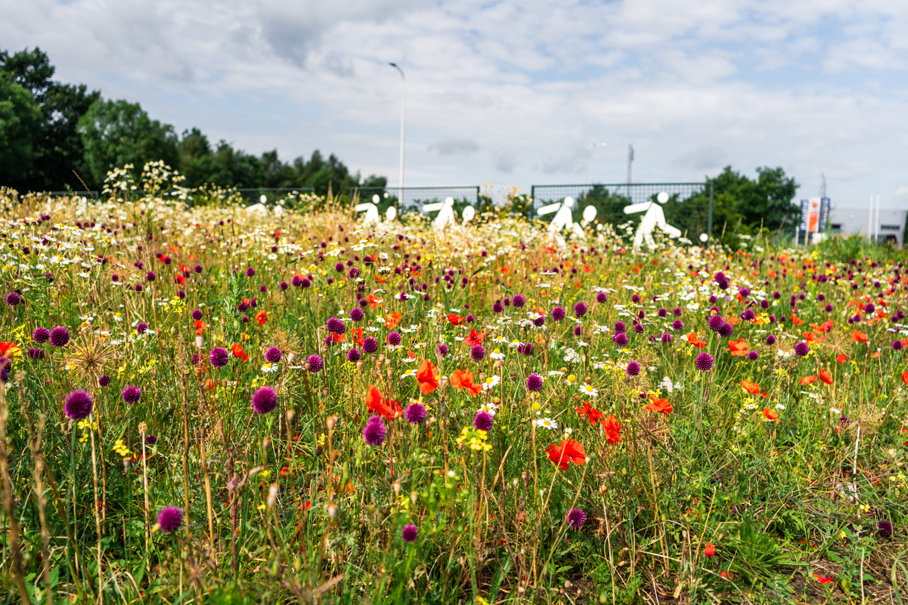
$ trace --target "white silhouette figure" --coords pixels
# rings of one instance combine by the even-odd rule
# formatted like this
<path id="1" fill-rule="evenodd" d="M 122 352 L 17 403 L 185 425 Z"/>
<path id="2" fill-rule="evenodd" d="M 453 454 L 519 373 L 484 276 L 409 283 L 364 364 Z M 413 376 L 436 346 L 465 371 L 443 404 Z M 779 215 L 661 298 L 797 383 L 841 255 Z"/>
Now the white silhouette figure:
<path id="1" fill-rule="evenodd" d="M 462 213 L 462 219 L 463 223 L 470 223 L 475 216 L 475 210 L 472 206 L 468 205 L 464 209 Z"/>
<path id="2" fill-rule="evenodd" d="M 581 226 L 585 228 L 587 226 L 594 221 L 597 214 L 597 210 L 595 206 L 590 205 L 584 209 L 582 217 Z"/>
<path id="3" fill-rule="evenodd" d="M 372 196 L 372 202 L 361 203 L 355 206 L 355 210 L 358 212 L 366 212 L 365 216 L 363 219 L 363 225 L 368 227 L 368 226 L 380 224 L 381 220 L 377 205 L 381 198 L 376 194 Z"/>
<path id="4" fill-rule="evenodd" d="M 555 213 L 548 229 L 549 233 L 553 235 L 560 245 L 564 245 L 565 241 L 561 234 L 565 230 L 569 231 L 580 238 L 584 238 L 585 235 L 580 225 L 573 221 L 571 208 L 574 206 L 575 200 L 571 197 L 567 197 L 561 202 L 541 207 L 537 212 L 538 215 L 543 216 L 547 214 Z"/>
<path id="5" fill-rule="evenodd" d="M 397 214 L 397 209 L 393 206 L 389 206 L 386 212 L 386 222 L 392 222 L 396 218 Z"/>
<path id="6" fill-rule="evenodd" d="M 665 192 L 660 192 L 657 196 L 658 204 L 647 202 L 625 206 L 623 210 L 627 214 L 631 214 L 645 212 L 635 236 L 634 243 L 635 248 L 639 248 L 645 238 L 647 244 L 651 249 L 656 246 L 652 236 L 654 229 L 658 228 L 672 238 L 677 238 L 681 236 L 681 231 L 675 227 L 667 224 L 661 205 L 666 203 L 670 196 Z"/>
<path id="7" fill-rule="evenodd" d="M 438 214 L 433 222 L 433 227 L 438 230 L 444 229 L 449 224 L 453 225 L 455 221 L 453 206 L 454 202 L 453 197 L 448 197 L 442 202 L 424 204 L 423 211 L 428 212 L 438 211 Z"/>

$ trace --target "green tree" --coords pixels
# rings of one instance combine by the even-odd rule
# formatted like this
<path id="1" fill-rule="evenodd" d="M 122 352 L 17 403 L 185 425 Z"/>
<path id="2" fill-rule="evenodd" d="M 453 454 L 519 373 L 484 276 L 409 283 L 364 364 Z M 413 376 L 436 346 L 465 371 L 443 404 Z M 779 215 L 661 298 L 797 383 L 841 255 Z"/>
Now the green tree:
<path id="1" fill-rule="evenodd" d="M 121 100 L 117 101 L 96 101 L 78 123 L 78 128 L 85 150 L 85 158 L 91 175 L 96 183 L 102 183 L 110 169 L 132 163 L 138 173 L 147 161 L 164 160 L 169 166 L 177 166 L 179 158 L 177 137 L 172 126 L 150 119 L 140 105 Z"/>
<path id="2" fill-rule="evenodd" d="M 41 111 L 31 94 L 22 86 L 13 82 L 9 74 L 0 72 L 0 185 L 9 186 L 22 191 L 26 189 L 35 153 L 35 144 L 41 125 Z"/>
<path id="3" fill-rule="evenodd" d="M 100 97 L 98 90 L 89 92 L 84 84 L 78 85 L 63 84 L 52 80 L 55 70 L 48 57 L 39 47 L 32 50 L 27 49 L 13 54 L 0 50 L 0 73 L 7 73 L 15 83 L 23 87 L 31 94 L 41 112 L 41 123 L 32 141 L 33 151 L 27 173 L 20 172 L 19 187 L 24 190 L 60 190 L 65 188 L 80 189 L 84 188 L 76 173 L 84 180 L 91 180 L 84 159 L 84 148 L 77 129 L 77 122 Z"/>

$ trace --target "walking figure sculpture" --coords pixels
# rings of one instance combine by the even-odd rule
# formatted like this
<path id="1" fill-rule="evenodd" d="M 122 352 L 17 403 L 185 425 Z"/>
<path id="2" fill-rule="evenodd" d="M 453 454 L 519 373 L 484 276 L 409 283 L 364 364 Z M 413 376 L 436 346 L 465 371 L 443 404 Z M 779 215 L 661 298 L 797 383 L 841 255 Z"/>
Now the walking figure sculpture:
<path id="1" fill-rule="evenodd" d="M 634 247 L 639 248 L 644 240 L 651 249 L 656 247 L 652 234 L 657 227 L 671 238 L 677 238 L 681 236 L 681 231 L 675 227 L 667 224 L 662 207 L 668 200 L 670 196 L 665 192 L 660 192 L 657 196 L 658 204 L 651 201 L 625 206 L 623 210 L 626 214 L 645 213 L 637 230 L 634 241 Z"/>
<path id="2" fill-rule="evenodd" d="M 555 213 L 548 229 L 549 233 L 553 235 L 560 245 L 564 245 L 565 241 L 561 233 L 565 230 L 571 232 L 577 237 L 582 239 L 586 237 L 580 224 L 574 222 L 572 216 L 572 209 L 575 203 L 574 198 L 567 197 L 561 202 L 541 207 L 536 213 L 540 216 Z"/>

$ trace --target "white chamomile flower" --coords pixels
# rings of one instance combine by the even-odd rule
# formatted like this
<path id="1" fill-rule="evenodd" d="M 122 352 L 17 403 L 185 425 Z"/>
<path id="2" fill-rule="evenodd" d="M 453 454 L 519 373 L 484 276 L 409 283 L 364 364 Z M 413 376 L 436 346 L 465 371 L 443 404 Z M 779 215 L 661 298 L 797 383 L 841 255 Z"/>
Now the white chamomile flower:
<path id="1" fill-rule="evenodd" d="M 592 397 L 596 397 L 598 394 L 598 390 L 591 385 L 582 385 L 580 389 L 581 394 L 585 396 Z"/>
<path id="2" fill-rule="evenodd" d="M 550 418 L 541 418 L 536 421 L 536 425 L 541 428 L 545 428 L 551 430 L 557 429 L 558 427 L 557 422 Z"/>
<path id="3" fill-rule="evenodd" d="M 483 384 L 482 383 L 483 390 L 488 391 L 494 388 L 500 384 L 500 380 L 499 376 L 495 375 L 493 376 L 487 377 Z"/>
<path id="4" fill-rule="evenodd" d="M 505 355 L 500 351 L 501 350 L 497 348 L 490 354 L 490 358 L 496 360 L 501 360 L 505 359 Z"/>
<path id="5" fill-rule="evenodd" d="M 402 378 L 412 377 L 416 375 L 416 370 L 411 368 L 407 370 L 401 375 L 401 379 Z"/>

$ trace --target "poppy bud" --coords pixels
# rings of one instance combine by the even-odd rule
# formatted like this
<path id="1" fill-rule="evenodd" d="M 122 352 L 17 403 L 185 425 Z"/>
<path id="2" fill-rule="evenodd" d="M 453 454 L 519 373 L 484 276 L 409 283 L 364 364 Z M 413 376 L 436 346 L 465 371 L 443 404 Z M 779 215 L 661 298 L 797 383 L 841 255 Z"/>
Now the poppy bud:
<path id="1" fill-rule="evenodd" d="M 401 484 L 399 481 L 395 481 L 392 487 L 395 493 L 395 495 L 399 495 L 401 488 Z"/>
<path id="2" fill-rule="evenodd" d="M 295 411 L 293 410 L 287 410 L 285 415 L 287 423 L 291 423 L 294 420 L 295 416 Z"/>
<path id="3" fill-rule="evenodd" d="M 330 464 L 334 464 L 340 456 L 342 454 L 337 450 L 332 450 L 329 459 L 330 457 Z"/>
<path id="4" fill-rule="evenodd" d="M 328 417 L 326 421 L 326 425 L 329 432 L 333 431 L 336 425 L 338 418 L 336 415 L 331 415 L 333 416 Z"/>
<path id="5" fill-rule="evenodd" d="M 323 454 L 324 450 L 322 446 L 320 445 L 318 446 L 317 446 L 314 453 L 316 458 L 320 458 Z"/>

